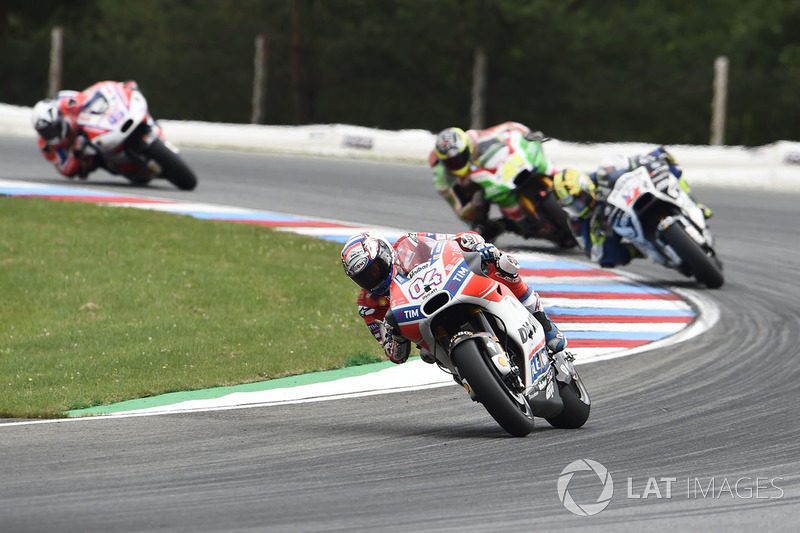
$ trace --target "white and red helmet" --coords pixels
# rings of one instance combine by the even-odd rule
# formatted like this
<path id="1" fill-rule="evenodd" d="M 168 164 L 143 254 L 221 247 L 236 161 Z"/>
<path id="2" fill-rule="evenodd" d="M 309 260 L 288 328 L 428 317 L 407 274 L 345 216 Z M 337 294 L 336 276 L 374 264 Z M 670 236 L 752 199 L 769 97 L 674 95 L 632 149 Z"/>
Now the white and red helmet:
<path id="1" fill-rule="evenodd" d="M 58 101 L 53 99 L 47 99 L 39 102 L 34 106 L 32 114 L 32 124 L 34 128 L 46 143 L 52 145 L 60 144 L 67 136 L 69 132 L 69 123 L 65 118 L 58 105 Z"/>
<path id="2" fill-rule="evenodd" d="M 341 254 L 342 264 L 347 275 L 358 285 L 369 292 L 381 294 L 385 294 L 389 289 L 394 270 L 393 266 L 395 251 L 386 239 L 367 232 L 351 236 L 343 247 Z"/>

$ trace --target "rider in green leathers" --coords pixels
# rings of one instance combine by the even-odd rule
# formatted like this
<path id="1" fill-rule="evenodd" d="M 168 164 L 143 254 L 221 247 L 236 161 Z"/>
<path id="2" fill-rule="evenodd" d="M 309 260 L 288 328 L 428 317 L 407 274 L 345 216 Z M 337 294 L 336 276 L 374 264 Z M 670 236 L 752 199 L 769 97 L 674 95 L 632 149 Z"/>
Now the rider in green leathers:
<path id="1" fill-rule="evenodd" d="M 465 130 L 455 127 L 446 128 L 437 135 L 434 148 L 430 154 L 429 161 L 432 168 L 434 188 L 445 199 L 460 219 L 488 240 L 492 240 L 506 229 L 524 236 L 529 231 L 521 208 L 513 195 L 502 195 L 492 198 L 492 202 L 497 204 L 502 215 L 502 219 L 492 220 L 488 217 L 490 204 L 483 188 L 473 178 L 479 177 L 482 173 L 503 171 L 506 161 L 493 161 L 493 156 L 506 144 L 515 143 L 524 149 L 535 166 L 533 172 L 553 177 L 557 170 L 545 156 L 541 148 L 542 136 L 540 132 L 533 132 L 527 127 L 517 122 L 505 122 L 484 130 Z M 499 163 L 501 168 L 493 167 Z"/>

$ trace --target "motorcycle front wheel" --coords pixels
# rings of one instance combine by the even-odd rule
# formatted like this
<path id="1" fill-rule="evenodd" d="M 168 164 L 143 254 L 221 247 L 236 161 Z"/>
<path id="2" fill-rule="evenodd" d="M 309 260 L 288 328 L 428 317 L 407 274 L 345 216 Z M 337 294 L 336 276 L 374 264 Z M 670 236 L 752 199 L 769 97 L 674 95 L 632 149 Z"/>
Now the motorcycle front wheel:
<path id="1" fill-rule="evenodd" d="M 527 401 L 522 394 L 510 389 L 487 355 L 485 358 L 477 341 L 470 340 L 459 343 L 453 350 L 451 357 L 462 379 L 466 380 L 467 384 L 479 401 L 500 426 L 513 436 L 522 437 L 528 435 L 534 428 L 533 413 Z"/>
<path id="2" fill-rule="evenodd" d="M 672 248 L 675 252 L 689 267 L 694 277 L 701 283 L 712 289 L 717 288 L 723 285 L 724 279 L 720 262 L 711 252 L 707 252 L 693 239 L 687 233 L 681 224 L 674 223 L 662 232 L 662 237 Z"/>
<path id="3" fill-rule="evenodd" d="M 193 190 L 197 185 L 197 179 L 194 173 L 177 153 L 168 148 L 161 139 L 157 139 L 145 150 L 145 155 L 150 158 L 158 164 L 160 168 L 159 176 L 166 179 L 181 190 Z"/>

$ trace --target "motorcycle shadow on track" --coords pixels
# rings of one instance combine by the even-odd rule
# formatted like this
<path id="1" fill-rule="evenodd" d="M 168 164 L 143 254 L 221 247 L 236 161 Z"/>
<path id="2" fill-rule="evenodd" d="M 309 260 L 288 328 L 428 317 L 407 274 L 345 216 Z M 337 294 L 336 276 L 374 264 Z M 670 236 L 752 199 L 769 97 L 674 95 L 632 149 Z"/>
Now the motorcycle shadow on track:
<path id="1" fill-rule="evenodd" d="M 343 420 L 333 417 L 335 423 L 321 420 L 318 424 L 313 421 L 303 421 L 304 430 L 315 432 L 322 436 L 334 434 L 350 437 L 356 435 L 368 438 L 377 436 L 399 438 L 424 438 L 445 443 L 457 440 L 474 440 L 517 439 L 489 420 L 482 419 L 483 413 L 477 404 L 473 419 L 471 415 L 461 423 L 453 423 L 453 419 L 445 414 L 434 416 L 429 412 L 421 413 L 416 420 L 399 419 L 390 413 L 392 407 L 387 407 L 387 418 L 383 421 L 378 415 L 359 419 Z M 566 438 L 573 430 L 565 430 L 552 427 L 543 419 L 536 419 L 536 427 L 528 438 L 543 438 L 546 434 L 548 439 L 560 434 Z M 454 387 L 454 403 L 460 396 L 460 391 Z M 589 426 L 578 431 L 592 431 Z M 459 414 L 459 419 L 466 418 L 463 412 Z M 396 399 L 396 394 L 386 395 Z"/>
<path id="2" fill-rule="evenodd" d="M 445 427 L 430 422 L 424 425 L 417 423 L 404 425 L 395 421 L 385 426 L 376 425 L 376 419 L 370 421 L 353 421 L 336 424 L 335 428 L 327 426 L 319 426 L 319 435 L 329 435 L 333 433 L 349 436 L 358 435 L 366 437 L 374 436 L 378 433 L 383 436 L 390 436 L 402 438 L 428 438 L 445 442 L 460 440 L 485 439 L 483 440 L 506 439 L 514 440 L 518 439 L 503 430 L 494 428 L 491 423 L 487 424 L 477 421 L 468 427 L 462 426 L 455 426 Z M 540 425 L 531 433 L 529 438 L 536 438 L 546 433 L 554 435 L 558 433 L 566 434 L 566 431 L 548 426 L 543 419 Z"/>

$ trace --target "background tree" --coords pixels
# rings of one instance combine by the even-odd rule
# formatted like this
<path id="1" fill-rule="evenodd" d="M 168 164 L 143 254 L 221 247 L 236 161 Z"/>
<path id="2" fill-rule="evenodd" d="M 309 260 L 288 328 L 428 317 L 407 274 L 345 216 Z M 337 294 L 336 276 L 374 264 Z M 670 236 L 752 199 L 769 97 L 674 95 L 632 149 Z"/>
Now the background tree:
<path id="1" fill-rule="evenodd" d="M 693 0 L 588 2 L 584 0 L 491 0 L 342 0 L 328 1 L 300 0 L 74 0 L 67 5 L 55 0 L 19 1 L 0 0 L 0 102 L 31 106 L 46 93 L 51 27 L 64 27 L 64 87 L 81 89 L 100 79 L 136 79 L 150 101 L 155 116 L 162 118 L 246 123 L 250 120 L 253 72 L 253 45 L 256 35 L 269 34 L 269 72 L 265 122 L 273 124 L 344 123 L 389 129 L 421 128 L 436 131 L 450 125 L 469 126 L 474 50 L 480 44 L 489 57 L 485 123 L 516 119 L 557 138 L 575 141 L 626 141 L 703 144 L 709 140 L 714 59 L 723 54 L 731 59 L 726 143 L 756 145 L 781 139 L 800 140 L 800 31 L 800 0 Z"/>

